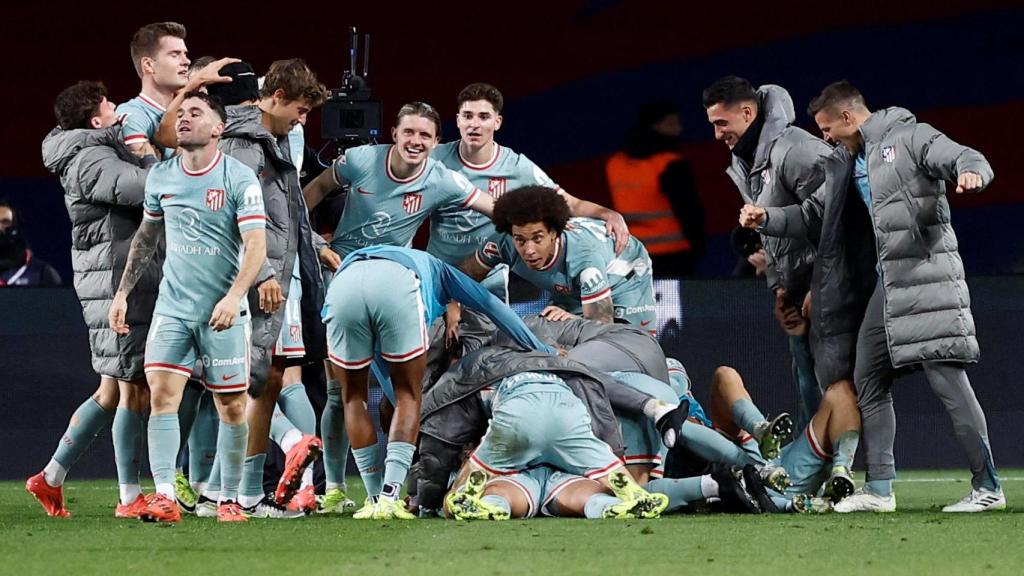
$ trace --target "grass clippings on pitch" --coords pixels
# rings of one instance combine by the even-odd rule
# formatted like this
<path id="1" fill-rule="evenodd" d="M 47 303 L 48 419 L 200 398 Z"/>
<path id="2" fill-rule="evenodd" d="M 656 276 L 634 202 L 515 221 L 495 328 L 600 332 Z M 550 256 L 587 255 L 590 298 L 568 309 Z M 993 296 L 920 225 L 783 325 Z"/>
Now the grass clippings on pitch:
<path id="1" fill-rule="evenodd" d="M 1010 506 L 1006 512 L 968 515 L 942 514 L 938 508 L 963 496 L 969 488 L 964 472 L 904 472 L 895 487 L 900 511 L 894 514 L 737 516 L 733 515 L 671 516 L 655 521 L 516 520 L 500 523 L 468 523 L 440 520 L 376 522 L 334 517 L 313 517 L 294 520 L 255 520 L 245 524 L 218 525 L 216 520 L 187 517 L 177 526 L 154 525 L 112 518 L 117 491 L 114 481 L 70 481 L 65 491 L 72 519 L 48 518 L 19 482 L 0 483 L 0 574 L 201 575 L 261 574 L 442 575 L 605 574 L 798 575 L 901 574 L 926 576 L 1024 574 L 1024 471 L 1004 470 L 1005 488 Z"/>

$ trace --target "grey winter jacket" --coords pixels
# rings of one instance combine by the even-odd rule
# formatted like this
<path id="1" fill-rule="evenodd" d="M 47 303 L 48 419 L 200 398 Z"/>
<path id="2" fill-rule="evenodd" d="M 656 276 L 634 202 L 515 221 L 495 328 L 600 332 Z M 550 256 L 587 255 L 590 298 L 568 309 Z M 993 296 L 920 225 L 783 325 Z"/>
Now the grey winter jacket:
<path id="1" fill-rule="evenodd" d="M 820 163 L 832 150 L 824 141 L 793 125 L 795 114 L 792 98 L 784 88 L 774 85 L 765 85 L 758 89 L 759 111 L 763 116 L 764 122 L 756 149 L 753 166 L 748 166 L 744 160 L 734 155 L 727 173 L 736 185 L 745 202 L 764 207 L 777 207 L 800 204 L 819 188 L 824 178 Z M 785 288 L 795 302 L 799 301 L 809 288 L 815 251 L 813 246 L 804 239 L 763 236 L 762 241 L 770 261 L 767 276 L 769 289 Z"/>
<path id="2" fill-rule="evenodd" d="M 71 253 L 75 288 L 82 305 L 84 319 L 88 327 L 93 370 L 100 374 L 127 381 L 144 376 L 144 347 L 161 277 L 162 250 L 149 266 L 129 297 L 127 319 L 130 330 L 128 335 L 118 335 L 109 328 L 108 313 L 113 296 L 119 285 L 132 239 L 142 219 L 142 206 L 147 171 L 141 167 L 141 162 L 126 149 L 120 136 L 121 125 L 116 125 L 106 129 L 86 129 L 66 131 L 56 128 L 47 135 L 42 144 L 42 157 L 47 169 L 58 176 L 65 193 L 65 204 L 72 224 Z"/>
<path id="3" fill-rule="evenodd" d="M 526 371 L 552 372 L 562 377 L 588 409 L 592 419 L 592 428 L 596 436 L 607 443 L 617 455 L 621 455 L 623 447 L 617 421 L 605 393 L 605 384 L 613 381 L 609 376 L 594 371 L 575 361 L 535 351 L 525 352 L 502 347 L 488 347 L 469 354 L 453 367 L 423 396 L 421 412 L 421 433 L 440 439 L 451 445 L 460 446 L 478 441 L 487 425 L 488 418 L 476 393 L 483 387 L 497 382 L 506 377 Z"/>
<path id="4" fill-rule="evenodd" d="M 222 151 L 243 162 L 258 174 L 262 188 L 266 213 L 267 258 L 249 295 L 252 320 L 252 394 L 259 395 L 270 365 L 272 351 L 280 332 L 284 313 L 284 306 L 271 315 L 259 310 L 256 286 L 272 278 L 276 279 L 287 298 L 295 257 L 299 257 L 302 292 L 302 329 L 307 361 L 321 360 L 326 349 L 324 328 L 320 318 L 324 295 L 324 285 L 307 210 L 295 167 L 291 161 L 287 136 L 277 138 L 262 126 L 260 109 L 255 106 L 232 106 L 227 108 L 228 120 L 220 145 Z"/>
<path id="5" fill-rule="evenodd" d="M 822 333 L 835 333 L 859 324 L 866 302 L 876 282 L 873 274 L 863 272 L 873 253 L 879 263 L 885 297 L 885 327 L 890 355 L 895 368 L 936 360 L 976 362 L 980 354 L 965 276 L 946 196 L 946 184 L 966 172 L 979 173 L 986 187 L 994 177 L 991 167 L 981 153 L 956 143 L 928 124 L 918 123 L 910 112 L 899 107 L 874 112 L 860 127 L 864 142 L 872 205 L 869 215 L 852 183 L 854 157 L 843 147 L 838 147 L 826 162 L 826 184 L 803 205 L 769 210 L 764 233 L 781 236 L 821 237 L 821 296 L 814 301 L 821 311 L 818 323 Z M 841 216 L 843 226 L 856 226 L 856 214 L 869 217 L 871 234 L 851 234 L 849 230 L 839 235 L 831 228 Z M 848 371 L 852 374 L 852 354 Z"/>
<path id="6" fill-rule="evenodd" d="M 543 341 L 556 344 L 569 350 L 569 357 L 603 373 L 614 371 L 635 372 L 643 373 L 665 383 L 669 381 L 665 355 L 657 341 L 644 330 L 627 324 L 610 324 L 584 319 L 574 319 L 556 322 L 547 320 L 539 316 L 530 316 L 522 318 L 529 329 Z M 575 352 L 581 344 L 600 341 L 616 349 L 632 361 L 626 365 L 605 365 L 605 358 L 590 358 L 585 352 L 577 356 Z M 495 336 L 494 345 L 514 346 L 506 335 L 500 333 Z"/>

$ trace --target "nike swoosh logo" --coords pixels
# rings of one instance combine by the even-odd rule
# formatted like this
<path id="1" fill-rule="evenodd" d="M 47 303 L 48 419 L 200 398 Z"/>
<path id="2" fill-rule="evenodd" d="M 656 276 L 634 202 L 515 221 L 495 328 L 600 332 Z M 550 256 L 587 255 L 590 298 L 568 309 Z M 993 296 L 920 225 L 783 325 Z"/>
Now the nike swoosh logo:
<path id="1" fill-rule="evenodd" d="M 162 195 L 161 196 L 161 200 L 165 200 L 173 198 L 176 195 L 172 194 L 164 194 Z"/>
<path id="2" fill-rule="evenodd" d="M 234 373 L 236 374 L 226 375 L 222 376 L 222 381 L 226 382 L 230 380 L 239 375 L 239 373 Z"/>
<path id="3" fill-rule="evenodd" d="M 647 321 L 641 321 L 640 324 L 642 326 L 646 326 L 650 324 L 652 322 L 649 320 Z"/>
<path id="4" fill-rule="evenodd" d="M 375 193 L 368 191 L 367 191 L 361 188 L 357 188 L 357 190 L 360 194 L 367 195 L 372 195 Z"/>

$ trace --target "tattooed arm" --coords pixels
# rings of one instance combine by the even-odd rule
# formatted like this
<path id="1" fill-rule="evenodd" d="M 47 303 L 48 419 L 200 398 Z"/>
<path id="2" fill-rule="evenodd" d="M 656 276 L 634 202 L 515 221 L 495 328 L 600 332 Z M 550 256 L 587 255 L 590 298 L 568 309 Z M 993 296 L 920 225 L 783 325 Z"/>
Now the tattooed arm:
<path id="1" fill-rule="evenodd" d="M 127 307 L 127 297 L 135 287 L 156 252 L 163 227 L 163 220 L 143 219 L 141 224 L 133 239 L 128 256 L 126 266 L 120 282 L 120 286 L 115 294 L 108 316 L 109 325 L 117 334 L 125 334 L 129 333 L 129 327 L 125 322 Z"/>

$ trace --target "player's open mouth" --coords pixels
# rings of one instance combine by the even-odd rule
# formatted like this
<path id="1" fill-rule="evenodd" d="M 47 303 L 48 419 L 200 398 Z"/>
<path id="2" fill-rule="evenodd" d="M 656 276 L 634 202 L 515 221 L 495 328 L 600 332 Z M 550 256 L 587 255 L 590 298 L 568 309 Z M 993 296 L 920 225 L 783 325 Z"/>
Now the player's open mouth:
<path id="1" fill-rule="evenodd" d="M 424 152 L 426 150 L 421 147 L 405 147 L 404 149 L 406 153 L 410 156 L 416 156 Z"/>

